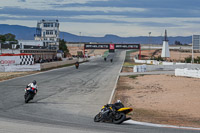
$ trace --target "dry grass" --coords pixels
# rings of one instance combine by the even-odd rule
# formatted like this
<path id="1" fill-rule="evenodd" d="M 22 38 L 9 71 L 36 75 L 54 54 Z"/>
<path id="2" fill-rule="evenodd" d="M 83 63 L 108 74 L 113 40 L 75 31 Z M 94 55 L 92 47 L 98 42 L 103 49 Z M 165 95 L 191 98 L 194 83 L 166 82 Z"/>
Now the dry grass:
<path id="1" fill-rule="evenodd" d="M 200 91 L 198 87 L 200 84 L 200 79 L 189 78 L 164 75 L 144 75 L 140 76 L 136 76 L 130 77 L 131 76 L 124 77 L 120 77 L 115 94 L 113 102 L 119 99 L 123 102 L 125 106 L 132 107 L 134 111 L 129 116 L 133 119 L 139 121 L 156 123 L 183 126 L 200 127 L 200 118 L 199 111 L 200 105 L 199 103 L 200 99 L 199 94 L 200 96 Z"/>
<path id="2" fill-rule="evenodd" d="M 33 74 L 38 72 L 0 72 L 0 81 L 6 80 L 14 78 L 23 76 Z"/>

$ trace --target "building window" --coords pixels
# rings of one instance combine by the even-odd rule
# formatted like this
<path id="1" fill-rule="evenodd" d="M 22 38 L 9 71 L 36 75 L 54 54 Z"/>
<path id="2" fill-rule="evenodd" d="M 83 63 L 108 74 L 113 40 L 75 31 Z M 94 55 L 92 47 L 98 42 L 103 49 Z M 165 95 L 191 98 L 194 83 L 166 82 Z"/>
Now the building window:
<path id="1" fill-rule="evenodd" d="M 50 38 L 51 41 L 54 41 L 54 38 Z"/>
<path id="2" fill-rule="evenodd" d="M 49 30 L 46 30 L 46 35 L 49 35 Z"/>
<path id="3" fill-rule="evenodd" d="M 53 35 L 53 30 L 50 30 L 50 35 Z"/>
<path id="4" fill-rule="evenodd" d="M 46 35 L 53 35 L 53 30 L 46 30 Z"/>
<path id="5" fill-rule="evenodd" d="M 47 23 L 43 23 L 45 24 L 42 26 L 47 27 Z"/>

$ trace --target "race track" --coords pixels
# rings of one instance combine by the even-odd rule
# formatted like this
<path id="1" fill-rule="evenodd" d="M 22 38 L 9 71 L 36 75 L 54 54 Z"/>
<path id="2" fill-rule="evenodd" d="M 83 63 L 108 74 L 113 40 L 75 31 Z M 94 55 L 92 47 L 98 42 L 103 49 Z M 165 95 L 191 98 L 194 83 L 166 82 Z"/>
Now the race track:
<path id="1" fill-rule="evenodd" d="M 118 76 L 125 55 L 125 51 L 118 51 L 113 55 L 113 63 L 110 62 L 108 58 L 106 62 L 101 58 L 96 58 L 86 63 L 80 64 L 80 68 L 78 70 L 74 68 L 74 66 L 62 68 L 24 77 L 22 77 L 6 81 L 0 83 L 0 133 L 6 133 L 12 132 L 17 133 L 28 133 L 32 132 L 37 133 L 45 132 L 52 133 L 56 132 L 58 133 L 62 132 L 77 133 L 122 133 L 122 132 L 139 133 L 189 133 L 187 132 L 196 133 L 200 131 L 188 130 L 143 126 L 127 124 L 118 125 L 106 123 L 97 123 L 93 122 L 93 117 L 99 112 L 101 107 L 108 102 Z M 39 88 L 38 94 L 35 97 L 30 103 L 26 104 L 24 102 L 24 89 L 27 84 L 33 80 L 37 80 Z"/>

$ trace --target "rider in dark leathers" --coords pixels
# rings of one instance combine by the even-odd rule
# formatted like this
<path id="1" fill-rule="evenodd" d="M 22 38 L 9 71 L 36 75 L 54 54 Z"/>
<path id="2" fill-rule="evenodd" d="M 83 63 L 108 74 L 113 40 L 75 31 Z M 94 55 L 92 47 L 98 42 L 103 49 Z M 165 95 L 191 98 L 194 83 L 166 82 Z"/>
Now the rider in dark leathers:
<path id="1" fill-rule="evenodd" d="M 116 111 L 119 109 L 124 107 L 124 106 L 120 100 L 117 100 L 117 102 L 113 104 L 107 104 L 105 105 L 106 109 L 105 107 L 103 115 L 104 119 L 109 119 L 111 114 L 112 113 L 109 113 L 113 111 L 111 110 Z M 112 110 L 110 108 L 111 106 Z"/>

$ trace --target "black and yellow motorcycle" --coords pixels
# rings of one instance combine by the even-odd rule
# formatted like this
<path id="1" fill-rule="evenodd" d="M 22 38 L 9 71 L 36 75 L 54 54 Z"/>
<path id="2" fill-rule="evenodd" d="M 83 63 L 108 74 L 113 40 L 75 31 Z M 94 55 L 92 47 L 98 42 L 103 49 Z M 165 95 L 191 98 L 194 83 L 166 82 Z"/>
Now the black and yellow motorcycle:
<path id="1" fill-rule="evenodd" d="M 120 124 L 125 121 L 130 119 L 131 118 L 126 118 L 126 114 L 130 113 L 133 109 L 129 107 L 125 107 L 117 108 L 117 109 L 112 106 L 112 104 L 106 104 L 108 105 L 104 105 L 101 110 L 102 111 L 98 113 L 94 118 L 94 122 L 111 122 L 115 124 Z"/>

